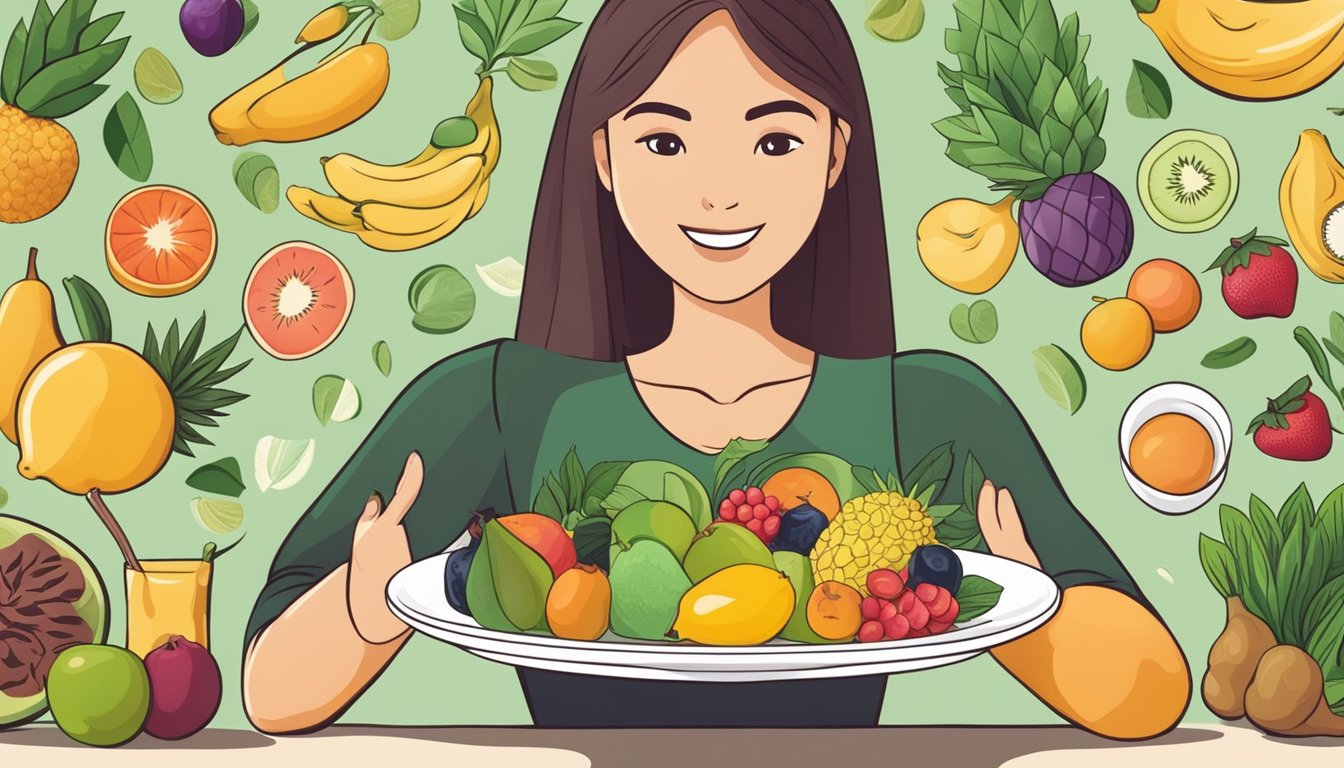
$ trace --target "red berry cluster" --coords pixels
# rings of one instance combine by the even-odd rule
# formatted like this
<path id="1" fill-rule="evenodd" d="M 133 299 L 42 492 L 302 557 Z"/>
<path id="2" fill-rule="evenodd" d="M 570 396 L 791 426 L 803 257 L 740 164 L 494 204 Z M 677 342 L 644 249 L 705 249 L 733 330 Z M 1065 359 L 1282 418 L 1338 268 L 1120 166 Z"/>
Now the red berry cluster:
<path id="1" fill-rule="evenodd" d="M 768 545 L 775 539 L 781 526 L 782 508 L 778 499 L 773 496 L 766 496 L 761 488 L 753 486 L 745 489 L 733 489 L 719 507 L 719 516 L 722 521 L 743 525 Z"/>
<path id="2" fill-rule="evenodd" d="M 883 568 L 871 571 L 865 579 L 869 594 L 861 603 L 862 622 L 857 637 L 860 642 L 875 642 L 885 640 L 897 640 L 939 634 L 950 628 L 960 611 L 957 601 L 946 588 L 924 582 L 913 589 L 906 589 L 907 570 L 898 572 Z"/>

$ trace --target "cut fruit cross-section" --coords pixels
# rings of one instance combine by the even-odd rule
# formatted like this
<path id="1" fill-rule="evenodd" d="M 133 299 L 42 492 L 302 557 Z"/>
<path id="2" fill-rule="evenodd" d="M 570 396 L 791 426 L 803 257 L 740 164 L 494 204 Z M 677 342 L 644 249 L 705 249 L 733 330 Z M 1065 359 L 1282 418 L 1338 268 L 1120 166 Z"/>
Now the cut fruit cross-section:
<path id="1" fill-rule="evenodd" d="M 315 354 L 334 341 L 344 328 L 353 307 L 354 287 L 346 269 L 336 257 L 322 248 L 306 242 L 290 242 L 273 247 L 255 265 L 244 287 L 243 310 L 248 329 L 256 341 L 269 355 L 284 360 L 301 359 Z"/>
<path id="2" fill-rule="evenodd" d="M 187 191 L 172 186 L 147 186 L 129 192 L 113 208 L 106 225 L 105 246 L 108 267 L 115 280 L 126 289 L 143 296 L 164 297 L 179 295 L 191 289 L 203 280 L 212 265 L 217 250 L 217 228 L 212 216 L 202 201 Z"/>

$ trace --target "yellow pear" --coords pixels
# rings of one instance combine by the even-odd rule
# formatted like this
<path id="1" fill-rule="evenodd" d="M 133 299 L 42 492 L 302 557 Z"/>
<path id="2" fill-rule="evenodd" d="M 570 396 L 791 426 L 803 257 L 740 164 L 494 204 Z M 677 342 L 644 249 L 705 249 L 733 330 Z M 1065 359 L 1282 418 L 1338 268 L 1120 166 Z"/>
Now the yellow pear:
<path id="1" fill-rule="evenodd" d="M 64 344 L 56 320 L 53 296 L 49 288 L 38 277 L 36 266 L 37 248 L 30 249 L 26 277 L 12 285 L 0 299 L 0 430 L 10 442 L 17 442 L 16 418 L 17 402 L 22 387 L 32 370 L 41 360 Z"/>
<path id="2" fill-rule="evenodd" d="M 956 199 L 945 201 L 930 209 L 917 226 L 917 250 L 926 269 L 940 282 L 965 293 L 982 294 L 994 287 L 1006 274 L 1018 250 L 1019 228 L 1013 216 L 1013 197 L 1009 196 L 991 205 L 968 199 Z"/>
<path id="3" fill-rule="evenodd" d="M 1334 155 L 1326 137 L 1316 130 L 1308 129 L 1301 132 L 1298 146 L 1283 176 L 1280 191 L 1280 203 L 1282 218 L 1290 239 L 1306 266 L 1321 279 L 1336 283 L 1344 282 L 1344 169 Z"/>

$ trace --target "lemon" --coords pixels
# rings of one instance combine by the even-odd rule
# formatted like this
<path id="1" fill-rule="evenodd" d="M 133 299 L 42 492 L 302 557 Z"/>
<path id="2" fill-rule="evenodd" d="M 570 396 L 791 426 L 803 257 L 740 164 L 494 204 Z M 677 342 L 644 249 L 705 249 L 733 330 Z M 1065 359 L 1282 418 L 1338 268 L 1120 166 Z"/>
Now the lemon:
<path id="1" fill-rule="evenodd" d="M 238 502 L 233 500 L 210 498 L 196 498 L 191 501 L 191 509 L 198 522 L 207 529 L 216 533 L 225 534 L 233 531 L 240 527 L 243 519 L 243 506 Z"/>
<path id="2" fill-rule="evenodd" d="M 672 629 L 679 638 L 710 645 L 745 646 L 763 644 L 778 635 L 792 615 L 795 605 L 795 594 L 789 579 L 783 572 L 757 564 L 738 564 L 721 569 L 702 580 L 683 595 Z"/>
<path id="3" fill-rule="evenodd" d="M 500 295 L 508 297 L 517 297 L 521 295 L 524 272 L 524 268 L 522 264 L 512 257 L 507 257 L 486 265 L 477 265 L 476 270 L 483 283 L 493 291 Z"/>
<path id="4" fill-rule="evenodd" d="M 139 486 L 158 472 L 167 460 L 174 442 L 176 413 L 169 389 L 157 371 L 139 353 L 115 343 L 85 342 L 65 346 L 43 359 L 28 377 L 19 397 L 17 423 L 21 453 L 19 473 L 27 479 L 45 478 L 68 493 L 85 494 L 95 488 L 111 494 Z"/>
<path id="5" fill-rule="evenodd" d="M 845 503 L 836 517 L 821 534 L 811 553 L 815 582 L 836 581 L 847 584 L 867 596 L 866 580 L 868 572 L 881 567 L 898 571 L 907 565 L 915 547 L 936 542 L 933 522 L 920 502 L 895 492 L 877 492 L 853 499 Z"/>

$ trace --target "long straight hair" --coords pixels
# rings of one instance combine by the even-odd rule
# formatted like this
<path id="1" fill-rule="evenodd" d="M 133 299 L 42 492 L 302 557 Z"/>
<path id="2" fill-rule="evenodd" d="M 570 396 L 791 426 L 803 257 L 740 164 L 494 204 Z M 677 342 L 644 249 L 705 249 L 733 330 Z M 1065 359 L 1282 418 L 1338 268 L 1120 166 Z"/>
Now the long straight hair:
<path id="1" fill-rule="evenodd" d="M 826 193 L 817 223 L 802 247 L 770 282 L 773 327 L 785 337 L 822 355 L 851 358 L 877 357 L 895 352 L 891 290 L 871 115 L 858 61 L 842 21 L 829 0 L 606 0 L 589 27 L 561 101 L 546 158 L 531 230 L 517 335 L 518 340 L 572 356 L 613 362 L 657 345 L 670 333 L 673 308 L 672 280 L 639 248 L 621 220 L 613 195 L 600 183 L 592 151 L 592 134 L 638 98 L 654 82 L 687 35 L 709 14 L 726 9 L 748 47 L 774 72 L 827 107 L 851 126 L 845 165 L 836 184 Z"/>

